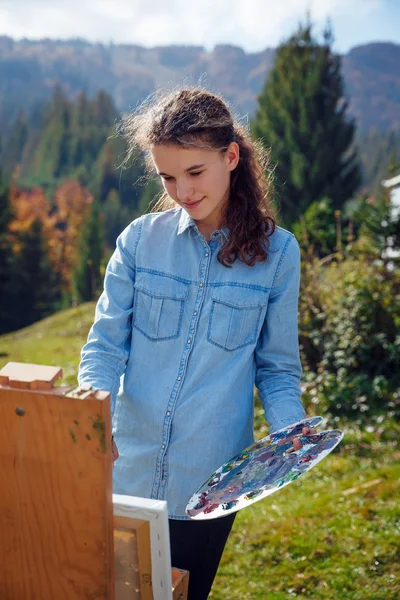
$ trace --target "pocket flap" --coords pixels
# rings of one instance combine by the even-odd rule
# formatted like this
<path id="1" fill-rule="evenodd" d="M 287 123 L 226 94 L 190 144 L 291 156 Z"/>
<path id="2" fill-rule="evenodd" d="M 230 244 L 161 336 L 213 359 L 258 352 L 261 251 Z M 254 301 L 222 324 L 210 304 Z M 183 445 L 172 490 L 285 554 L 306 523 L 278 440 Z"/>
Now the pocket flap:
<path id="1" fill-rule="evenodd" d="M 267 305 L 269 292 L 266 290 L 262 290 L 240 286 L 229 285 L 225 286 L 218 286 L 213 289 L 212 294 L 212 299 L 233 308 L 255 308 Z"/>
<path id="2" fill-rule="evenodd" d="M 147 294 L 156 298 L 167 298 L 179 300 L 184 300 L 187 296 L 189 288 L 189 285 L 168 276 L 145 272 L 136 272 L 134 287 L 139 290 Z"/>

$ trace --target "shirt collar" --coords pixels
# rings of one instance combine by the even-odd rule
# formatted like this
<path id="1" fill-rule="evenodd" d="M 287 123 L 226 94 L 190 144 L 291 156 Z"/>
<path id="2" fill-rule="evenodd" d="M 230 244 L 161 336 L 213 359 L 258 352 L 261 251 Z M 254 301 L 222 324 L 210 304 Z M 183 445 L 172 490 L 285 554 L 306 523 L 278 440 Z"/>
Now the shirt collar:
<path id="1" fill-rule="evenodd" d="M 182 208 L 180 208 L 181 213 L 180 215 L 177 233 L 178 235 L 182 234 L 187 230 L 194 232 L 198 235 L 202 235 L 201 234 L 194 219 Z M 222 236 L 227 240 L 229 236 L 229 229 L 225 227 L 215 231 L 210 238 L 214 239 Z"/>

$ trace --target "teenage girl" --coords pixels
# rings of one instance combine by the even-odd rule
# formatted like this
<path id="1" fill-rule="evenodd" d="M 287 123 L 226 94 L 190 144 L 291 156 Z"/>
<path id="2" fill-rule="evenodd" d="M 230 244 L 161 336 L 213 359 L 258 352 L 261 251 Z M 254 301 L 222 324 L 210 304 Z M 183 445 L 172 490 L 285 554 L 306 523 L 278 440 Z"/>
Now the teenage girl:
<path id="1" fill-rule="evenodd" d="M 247 131 L 236 121 L 221 97 L 200 89 L 184 89 L 148 99 L 139 109 L 123 118 L 120 129 L 128 144 L 127 159 L 144 151 L 148 166 L 160 176 L 165 191 L 155 210 L 133 221 L 120 235 L 106 272 L 103 292 L 97 304 L 95 319 L 81 357 L 79 382 L 111 392 L 113 427 L 114 489 L 116 493 L 168 500 L 172 564 L 190 571 L 189 600 L 206 600 L 236 514 L 213 520 L 191 521 L 184 512 L 191 495 L 217 468 L 253 442 L 253 389 L 257 385 L 271 432 L 305 418 L 299 386 L 301 372 L 297 322 L 300 263 L 299 247 L 293 235 L 276 225 L 270 205 L 269 182 L 265 175 L 266 157 L 260 144 L 252 142 Z M 294 440 L 294 449 L 301 447 L 299 439 Z M 303 435 L 316 432 L 304 427 Z"/>

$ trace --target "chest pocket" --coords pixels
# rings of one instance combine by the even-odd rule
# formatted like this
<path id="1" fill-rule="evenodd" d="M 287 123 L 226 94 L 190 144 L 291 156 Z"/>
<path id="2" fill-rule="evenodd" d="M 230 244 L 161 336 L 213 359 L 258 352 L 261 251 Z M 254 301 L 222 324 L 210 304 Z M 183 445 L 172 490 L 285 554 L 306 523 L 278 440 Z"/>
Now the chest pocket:
<path id="1" fill-rule="evenodd" d="M 139 272 L 136 276 L 133 318 L 133 326 L 151 340 L 166 340 L 178 337 L 180 332 L 184 305 L 188 292 L 188 285 L 184 283 L 165 276 Z"/>
<path id="2" fill-rule="evenodd" d="M 268 292 L 233 286 L 223 286 L 214 289 L 212 295 L 212 304 L 207 337 L 210 342 L 226 350 L 231 351 L 256 342 L 261 326 L 261 321 L 263 310 L 268 301 Z"/>

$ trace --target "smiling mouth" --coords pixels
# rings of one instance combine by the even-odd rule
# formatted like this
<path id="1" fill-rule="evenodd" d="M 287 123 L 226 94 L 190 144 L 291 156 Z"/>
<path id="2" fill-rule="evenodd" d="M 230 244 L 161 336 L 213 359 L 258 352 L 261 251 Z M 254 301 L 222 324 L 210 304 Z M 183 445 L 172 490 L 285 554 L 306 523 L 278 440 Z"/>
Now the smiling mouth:
<path id="1" fill-rule="evenodd" d="M 201 200 L 194 202 L 187 203 L 183 203 L 184 206 L 189 208 L 192 207 L 196 206 L 200 204 L 204 198 L 204 196 Z"/>

